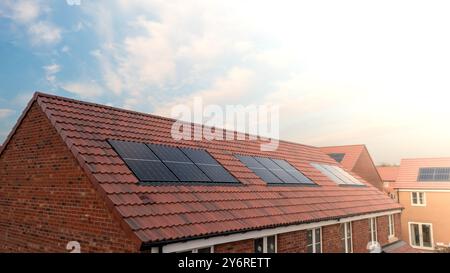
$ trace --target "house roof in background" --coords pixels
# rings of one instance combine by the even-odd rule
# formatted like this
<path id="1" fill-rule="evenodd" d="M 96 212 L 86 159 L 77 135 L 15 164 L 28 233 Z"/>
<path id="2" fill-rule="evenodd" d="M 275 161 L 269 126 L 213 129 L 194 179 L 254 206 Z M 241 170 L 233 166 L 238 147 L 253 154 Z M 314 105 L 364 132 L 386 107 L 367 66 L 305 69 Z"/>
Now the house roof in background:
<path id="1" fill-rule="evenodd" d="M 420 168 L 437 167 L 441 167 L 450 168 L 450 157 L 446 158 L 424 158 L 402 159 L 400 165 L 398 175 L 395 183 L 394 188 L 403 189 L 429 189 L 440 190 L 438 189 L 450 190 L 450 182 L 438 182 L 424 181 L 418 182 L 417 180 Z"/>
<path id="2" fill-rule="evenodd" d="M 400 167 L 398 166 L 380 166 L 376 168 L 383 182 L 392 182 L 396 181 Z"/>
<path id="3" fill-rule="evenodd" d="M 40 93 L 36 93 L 28 108 L 35 102 L 41 108 L 96 188 L 105 199 L 110 208 L 137 237 L 142 243 L 158 243 L 296 224 L 307 223 L 399 209 L 400 205 L 354 174 L 367 187 L 343 187 L 337 185 L 309 164 L 314 162 L 338 165 L 318 148 L 289 142 L 280 141 L 278 149 L 272 152 L 261 152 L 260 147 L 264 140 L 202 141 L 185 140 L 175 141 L 171 136 L 172 119 L 146 114 Z M 108 139 L 170 145 L 205 149 L 232 174 L 240 181 L 240 185 L 201 185 L 184 183 L 179 185 L 140 183 L 123 161 L 108 143 Z M 285 159 L 320 186 L 281 186 L 267 185 L 235 157 L 235 153 Z M 14 129 L 6 141 L 4 147 L 15 133 Z M 21 118 L 15 128 L 20 126 Z"/>
<path id="4" fill-rule="evenodd" d="M 341 154 L 339 153 L 345 154 L 342 161 L 340 163 L 346 168 L 350 170 L 352 170 L 357 162 L 360 156 L 364 150 L 365 149 L 365 145 L 346 145 L 342 146 L 336 146 L 320 147 L 321 151 L 326 154 Z"/>

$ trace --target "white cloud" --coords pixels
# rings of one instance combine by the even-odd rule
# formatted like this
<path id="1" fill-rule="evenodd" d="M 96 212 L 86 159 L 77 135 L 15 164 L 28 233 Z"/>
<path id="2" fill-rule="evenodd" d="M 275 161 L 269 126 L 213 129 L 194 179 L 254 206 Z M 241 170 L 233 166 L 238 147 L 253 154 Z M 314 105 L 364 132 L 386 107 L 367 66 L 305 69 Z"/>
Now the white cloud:
<path id="1" fill-rule="evenodd" d="M 168 102 L 163 103 L 154 110 L 155 114 L 169 116 L 173 107 L 180 104 L 186 105 L 191 108 L 195 98 L 201 98 L 204 105 L 208 105 L 215 104 L 219 105 L 236 104 L 242 104 L 242 98 L 251 91 L 253 86 L 256 82 L 255 73 L 251 70 L 245 68 L 235 67 L 229 70 L 225 75 L 215 80 L 210 88 L 198 91 L 186 96 L 176 98 Z"/>
<path id="2" fill-rule="evenodd" d="M 50 64 L 52 65 L 43 66 L 43 68 L 45 72 L 46 78 L 48 82 L 54 85 L 56 82 L 56 75 L 61 69 L 60 65 L 56 64 Z"/>
<path id="3" fill-rule="evenodd" d="M 61 29 L 58 27 L 49 22 L 39 21 L 35 23 L 34 23 L 29 27 L 28 31 L 30 35 L 33 44 L 37 45 L 50 44 L 54 44 L 58 43 L 61 39 Z"/>
<path id="4" fill-rule="evenodd" d="M 10 109 L 0 109 L 0 119 L 3 119 L 10 116 L 10 115 L 14 113 L 14 111 Z"/>
<path id="5" fill-rule="evenodd" d="M 12 18 L 17 21 L 21 23 L 27 23 L 32 21 L 36 19 L 40 14 L 40 10 L 39 3 L 36 1 L 17 1 L 12 7 Z"/>
<path id="6" fill-rule="evenodd" d="M 76 94 L 83 98 L 89 98 L 98 97 L 103 94 L 103 90 L 97 83 L 93 82 L 67 82 L 69 83 L 64 83 L 59 86 L 68 92 Z"/>

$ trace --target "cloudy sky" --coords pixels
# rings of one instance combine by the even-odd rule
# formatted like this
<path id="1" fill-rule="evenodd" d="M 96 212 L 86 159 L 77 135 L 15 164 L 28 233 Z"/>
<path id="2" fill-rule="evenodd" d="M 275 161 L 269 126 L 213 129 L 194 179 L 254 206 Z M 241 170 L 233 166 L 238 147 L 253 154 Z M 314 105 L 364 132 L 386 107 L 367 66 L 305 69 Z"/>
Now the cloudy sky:
<path id="1" fill-rule="evenodd" d="M 401 157 L 419 157 L 450 156 L 450 59 L 450 7 L 447 1 L 351 1 L 221 0 L 115 0 L 81 1 L 80 5 L 72 5 L 78 1 L 2 0 L 0 4 L 0 141 L 4 140 L 35 90 L 152 113 L 165 114 L 171 105 L 188 103 L 200 95 L 207 104 L 280 104 L 281 138 L 317 146 L 365 143 L 377 163 L 397 163 Z"/>

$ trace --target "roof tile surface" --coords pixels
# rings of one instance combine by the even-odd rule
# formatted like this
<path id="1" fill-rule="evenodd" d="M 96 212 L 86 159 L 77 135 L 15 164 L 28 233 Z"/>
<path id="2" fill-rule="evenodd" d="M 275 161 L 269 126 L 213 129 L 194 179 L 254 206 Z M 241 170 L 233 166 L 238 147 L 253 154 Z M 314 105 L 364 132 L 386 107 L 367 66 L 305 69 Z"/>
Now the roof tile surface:
<path id="1" fill-rule="evenodd" d="M 144 242 L 155 242 L 242 231 L 339 218 L 345 216 L 398 209 L 402 207 L 363 180 L 367 187 L 340 187 L 310 165 L 311 161 L 338 165 L 335 161 L 322 152 L 319 148 L 281 141 L 277 150 L 272 152 L 260 152 L 261 140 L 205 141 L 172 140 L 170 132 L 173 120 L 165 118 L 52 96 L 39 93 L 36 99 L 69 148 L 93 181 L 106 195 L 108 200 L 138 238 Z M 163 184 L 141 184 L 109 144 L 107 139 L 162 144 L 205 149 L 241 182 L 239 185 Z M 269 186 L 233 156 L 237 153 L 285 159 L 315 182 L 319 186 Z"/>

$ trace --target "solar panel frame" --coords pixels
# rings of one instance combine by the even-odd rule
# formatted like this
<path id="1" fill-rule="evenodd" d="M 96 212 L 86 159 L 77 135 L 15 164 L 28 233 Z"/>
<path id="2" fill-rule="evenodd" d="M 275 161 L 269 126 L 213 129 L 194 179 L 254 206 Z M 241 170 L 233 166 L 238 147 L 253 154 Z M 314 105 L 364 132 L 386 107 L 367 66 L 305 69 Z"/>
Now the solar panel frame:
<path id="1" fill-rule="evenodd" d="M 126 159 L 133 159 L 154 160 L 158 160 L 158 157 L 150 150 L 146 144 L 142 143 L 123 141 L 109 140 L 110 145 L 112 146 L 114 150 L 118 153 L 121 158 Z"/>
<path id="2" fill-rule="evenodd" d="M 448 167 L 428 167 L 424 168 L 419 168 L 419 172 L 418 176 L 417 181 L 422 182 L 428 182 L 432 181 L 435 182 L 450 181 L 450 168 Z"/>

